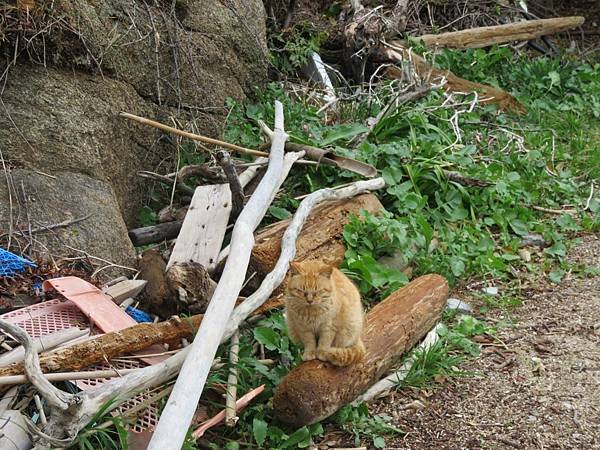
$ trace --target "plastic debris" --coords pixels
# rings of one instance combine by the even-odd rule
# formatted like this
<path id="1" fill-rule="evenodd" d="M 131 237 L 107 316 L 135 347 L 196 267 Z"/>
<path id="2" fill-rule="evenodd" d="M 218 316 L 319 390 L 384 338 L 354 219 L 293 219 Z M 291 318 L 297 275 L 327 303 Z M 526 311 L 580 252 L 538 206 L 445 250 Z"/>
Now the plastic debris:
<path id="1" fill-rule="evenodd" d="M 128 306 L 125 311 L 128 314 L 137 322 L 140 323 L 150 322 L 151 324 L 153 321 L 152 317 L 150 315 L 143 311 L 135 308 L 131 306 Z"/>
<path id="2" fill-rule="evenodd" d="M 30 261 L 4 249 L 0 249 L 0 277 L 11 276 L 17 273 L 22 272 L 28 267 L 36 267 L 36 264 Z"/>

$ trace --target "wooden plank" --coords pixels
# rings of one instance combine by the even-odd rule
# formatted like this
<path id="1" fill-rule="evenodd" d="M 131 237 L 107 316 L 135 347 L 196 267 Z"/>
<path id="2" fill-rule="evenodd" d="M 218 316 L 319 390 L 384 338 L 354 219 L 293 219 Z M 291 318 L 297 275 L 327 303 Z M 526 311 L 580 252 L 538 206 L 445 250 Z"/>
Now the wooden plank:
<path id="1" fill-rule="evenodd" d="M 175 263 L 196 262 L 207 268 L 212 267 L 215 263 L 219 252 L 220 252 L 231 210 L 231 192 L 228 184 L 198 186 L 193 197 L 167 266 L 167 270 Z"/>
<path id="2" fill-rule="evenodd" d="M 112 298 L 116 304 L 121 304 L 125 299 L 130 298 L 135 298 L 142 290 L 146 286 L 147 282 L 146 280 L 141 280 L 126 280 L 118 283 L 107 288 L 104 293 Z"/>

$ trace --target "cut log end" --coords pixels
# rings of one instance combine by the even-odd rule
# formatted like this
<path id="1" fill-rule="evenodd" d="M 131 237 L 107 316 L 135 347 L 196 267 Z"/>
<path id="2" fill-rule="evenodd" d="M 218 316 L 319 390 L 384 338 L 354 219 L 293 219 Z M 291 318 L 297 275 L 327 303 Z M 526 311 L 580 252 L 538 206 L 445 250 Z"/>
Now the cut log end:
<path id="1" fill-rule="evenodd" d="M 372 309 L 367 315 L 363 338 L 366 349 L 365 359 L 355 365 L 339 368 L 320 361 L 310 361 L 302 364 L 290 372 L 276 390 L 274 397 L 274 409 L 277 419 L 287 424 L 298 427 L 318 422 L 328 417 L 344 405 L 351 402 L 380 378 L 400 360 L 401 356 L 423 338 L 440 318 L 448 296 L 448 285 L 445 279 L 439 275 L 431 274 L 420 277 L 391 295 Z"/>

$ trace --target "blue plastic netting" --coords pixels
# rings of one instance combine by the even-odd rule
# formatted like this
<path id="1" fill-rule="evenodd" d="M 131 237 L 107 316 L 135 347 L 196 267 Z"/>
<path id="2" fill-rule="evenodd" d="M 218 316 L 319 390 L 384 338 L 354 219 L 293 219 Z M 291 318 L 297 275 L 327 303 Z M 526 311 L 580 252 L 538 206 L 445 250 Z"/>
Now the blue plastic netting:
<path id="1" fill-rule="evenodd" d="M 33 267 L 37 267 L 34 263 L 26 259 L 0 248 L 0 277 L 7 276 L 11 276 L 19 272 L 23 272 L 27 266 Z"/>
<path id="2" fill-rule="evenodd" d="M 139 323 L 148 322 L 153 322 L 153 320 L 151 316 L 145 312 L 130 306 L 125 309 L 126 313 L 130 315 L 135 321 Z"/>

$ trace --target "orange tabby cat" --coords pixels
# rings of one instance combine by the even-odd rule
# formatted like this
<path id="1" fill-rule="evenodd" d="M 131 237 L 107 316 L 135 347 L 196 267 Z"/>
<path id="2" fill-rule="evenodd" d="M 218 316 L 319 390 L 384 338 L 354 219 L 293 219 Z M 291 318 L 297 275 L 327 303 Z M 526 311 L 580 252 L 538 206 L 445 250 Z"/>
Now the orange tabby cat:
<path id="1" fill-rule="evenodd" d="M 287 285 L 285 298 L 288 332 L 292 341 L 302 343 L 304 347 L 303 360 L 317 359 L 330 362 L 337 366 L 347 366 L 364 358 L 365 350 L 361 337 L 364 319 L 359 291 L 352 282 L 340 271 L 319 261 L 291 262 L 291 277 Z"/>

